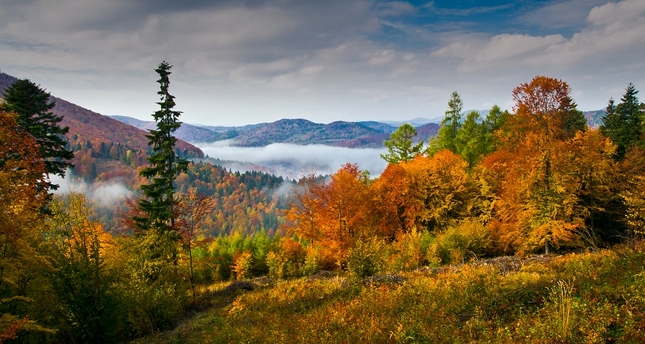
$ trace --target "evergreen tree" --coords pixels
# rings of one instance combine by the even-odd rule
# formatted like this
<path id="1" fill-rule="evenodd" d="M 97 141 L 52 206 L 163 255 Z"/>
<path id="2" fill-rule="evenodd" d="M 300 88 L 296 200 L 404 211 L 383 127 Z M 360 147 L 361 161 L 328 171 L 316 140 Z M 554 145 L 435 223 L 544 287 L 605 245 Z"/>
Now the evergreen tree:
<path id="1" fill-rule="evenodd" d="M 139 201 L 140 210 L 146 215 L 134 218 L 138 227 L 144 231 L 153 230 L 161 234 L 176 234 L 175 223 L 176 216 L 174 193 L 174 180 L 182 172 L 186 172 L 188 162 L 177 155 L 174 149 L 177 139 L 171 135 L 180 127 L 181 123 L 178 119 L 182 112 L 173 110 L 175 104 L 174 97 L 168 91 L 171 65 L 164 61 L 155 70 L 159 75 L 160 90 L 158 92 L 161 100 L 157 103 L 161 108 L 152 115 L 157 123 L 157 129 L 151 129 L 146 136 L 149 140 L 148 144 L 152 147 L 152 152 L 148 159 L 151 166 L 141 170 L 140 175 L 151 180 L 150 184 L 140 186 L 145 197 Z"/>
<path id="2" fill-rule="evenodd" d="M 50 102 L 50 94 L 28 79 L 21 79 L 5 89 L 5 107 L 10 111 L 18 114 L 17 124 L 34 137 L 39 147 L 40 156 L 43 160 L 47 173 L 64 177 L 67 168 L 73 167 L 69 160 L 74 157 L 73 152 L 66 147 L 66 142 L 64 135 L 68 133 L 70 127 L 61 127 L 60 123 L 64 117 L 55 115 L 50 111 L 55 107 L 55 102 Z M 56 190 L 59 186 L 49 181 L 45 182 L 47 189 Z"/>
<path id="3" fill-rule="evenodd" d="M 456 145 L 457 135 L 462 123 L 462 111 L 463 103 L 458 93 L 457 92 L 453 92 L 448 103 L 449 109 L 445 112 L 445 116 L 438 133 L 435 138 L 431 139 L 428 149 L 428 154 L 433 155 L 437 152 L 443 149 L 448 149 L 454 153 L 458 152 Z"/>
<path id="4" fill-rule="evenodd" d="M 404 161 L 410 161 L 423 152 L 423 140 L 415 145 L 413 145 L 412 139 L 417 135 L 417 131 L 412 125 L 405 123 L 390 135 L 390 140 L 387 140 L 383 143 L 388 150 L 388 154 L 381 154 L 381 158 L 382 158 L 389 163 L 394 164 Z"/>
<path id="5" fill-rule="evenodd" d="M 468 163 L 469 167 L 473 166 L 487 153 L 486 140 L 486 128 L 484 124 L 479 122 L 479 115 L 478 111 L 471 111 L 468 115 L 462 126 L 458 132 L 456 137 L 455 144 L 457 151 Z"/>
<path id="6" fill-rule="evenodd" d="M 622 159 L 625 155 L 627 149 L 636 145 L 643 145 L 643 121 L 641 117 L 640 106 L 639 101 L 637 96 L 638 92 L 631 82 L 626 89 L 625 93 L 621 99 L 621 102 L 617 106 L 611 98 L 606 109 L 606 114 L 603 118 L 603 124 L 600 128 L 601 133 L 612 140 L 617 146 L 616 159 Z"/>
<path id="7" fill-rule="evenodd" d="M 483 121 L 485 139 L 483 141 L 485 146 L 484 150 L 487 154 L 495 151 L 495 132 L 502 128 L 510 116 L 510 113 L 506 110 L 502 111 L 500 107 L 495 104 L 488 113 L 486 117 Z"/>

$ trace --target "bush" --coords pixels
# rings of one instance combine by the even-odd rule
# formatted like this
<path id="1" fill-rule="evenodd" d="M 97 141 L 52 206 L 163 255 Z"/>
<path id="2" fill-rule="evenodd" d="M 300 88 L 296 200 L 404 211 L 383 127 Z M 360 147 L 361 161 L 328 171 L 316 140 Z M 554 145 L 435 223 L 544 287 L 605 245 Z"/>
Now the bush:
<path id="1" fill-rule="evenodd" d="M 276 279 L 283 279 L 285 276 L 287 263 L 287 259 L 281 254 L 272 251 L 267 254 L 266 259 L 266 263 L 268 267 L 268 271 L 269 277 Z"/>
<path id="2" fill-rule="evenodd" d="M 368 277 L 379 273 L 383 271 L 386 263 L 387 251 L 386 245 L 381 241 L 373 238 L 371 241 L 365 242 L 358 242 L 348 251 L 347 260 L 347 269 L 350 274 L 356 277 Z"/>
<path id="3" fill-rule="evenodd" d="M 442 264 L 458 263 L 462 263 L 468 260 L 479 258 L 487 254 L 487 250 L 491 243 L 490 233 L 487 227 L 481 222 L 477 220 L 465 219 L 457 225 L 449 227 L 446 231 L 438 235 L 436 241 L 430 248 L 430 253 L 435 255 L 440 259 Z"/>
<path id="4" fill-rule="evenodd" d="M 412 230 L 399 236 L 392 246 L 393 251 L 389 257 L 387 270 L 392 272 L 403 271 L 411 271 L 417 269 L 428 262 L 427 251 L 428 251 L 429 243 L 434 238 L 427 232 L 418 232 L 415 227 Z"/>
<path id="5" fill-rule="evenodd" d="M 320 270 L 320 252 L 318 247 L 309 247 L 307 250 L 304 263 L 301 270 L 304 276 L 310 276 L 314 274 Z"/>
<path id="6" fill-rule="evenodd" d="M 239 253 L 234 257 L 233 262 L 231 269 L 235 274 L 236 280 L 241 280 L 249 278 L 253 262 L 253 254 L 249 251 L 244 251 Z"/>

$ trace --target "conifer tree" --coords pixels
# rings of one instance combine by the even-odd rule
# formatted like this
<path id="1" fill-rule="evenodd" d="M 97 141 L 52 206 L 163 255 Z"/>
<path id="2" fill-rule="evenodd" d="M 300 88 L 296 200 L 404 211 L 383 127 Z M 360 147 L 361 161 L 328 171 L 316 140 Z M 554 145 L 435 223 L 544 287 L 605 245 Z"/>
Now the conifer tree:
<path id="1" fill-rule="evenodd" d="M 55 107 L 55 102 L 50 102 L 50 94 L 28 79 L 21 79 L 5 89 L 5 106 L 9 111 L 18 114 L 17 124 L 34 137 L 39 147 L 40 155 L 44 163 L 47 173 L 65 177 L 66 168 L 74 166 L 68 161 L 74 157 L 73 152 L 66 147 L 67 143 L 63 136 L 69 132 L 69 127 L 61 127 L 60 123 L 64 117 L 55 115 L 50 111 Z M 46 180 L 46 188 L 56 190 L 59 186 Z"/>
<path id="2" fill-rule="evenodd" d="M 174 97 L 168 91 L 171 65 L 164 61 L 160 64 L 156 70 L 160 77 L 158 81 L 160 88 L 158 92 L 161 100 L 157 103 L 161 108 L 152 115 L 157 123 L 157 129 L 151 129 L 146 136 L 149 140 L 148 144 L 152 147 L 152 153 L 148 160 L 151 166 L 141 170 L 140 175 L 151 180 L 150 184 L 141 186 L 145 198 L 139 201 L 140 210 L 147 215 L 135 218 L 138 227 L 144 231 L 154 230 L 161 234 L 172 232 L 176 232 L 175 225 L 176 216 L 174 193 L 174 180 L 182 172 L 187 171 L 187 160 L 180 158 L 175 151 L 176 138 L 171 135 L 182 125 L 179 119 L 181 112 L 173 109 L 175 105 Z"/>
<path id="3" fill-rule="evenodd" d="M 389 163 L 396 164 L 405 161 L 410 161 L 423 152 L 423 140 L 414 145 L 412 140 L 417 134 L 417 130 L 412 125 L 405 123 L 390 135 L 390 140 L 387 140 L 383 143 L 388 150 L 388 154 L 381 154 L 381 158 L 382 158 Z"/>
<path id="4" fill-rule="evenodd" d="M 438 133 L 435 138 L 431 139 L 428 149 L 428 154 L 433 155 L 443 149 L 447 149 L 455 153 L 457 153 L 456 141 L 458 132 L 462 124 L 462 111 L 463 103 L 458 93 L 457 92 L 453 92 L 448 103 L 449 109 L 445 112 L 445 116 Z"/>
<path id="5" fill-rule="evenodd" d="M 617 146 L 616 158 L 620 160 L 624 157 L 627 149 L 633 146 L 643 144 L 643 129 L 642 127 L 643 123 L 639 107 L 638 92 L 631 82 L 627 87 L 625 93 L 621 99 L 621 102 L 617 106 L 611 98 L 606 109 L 606 114 L 603 118 L 603 124 L 600 128 L 601 133 L 612 140 Z"/>

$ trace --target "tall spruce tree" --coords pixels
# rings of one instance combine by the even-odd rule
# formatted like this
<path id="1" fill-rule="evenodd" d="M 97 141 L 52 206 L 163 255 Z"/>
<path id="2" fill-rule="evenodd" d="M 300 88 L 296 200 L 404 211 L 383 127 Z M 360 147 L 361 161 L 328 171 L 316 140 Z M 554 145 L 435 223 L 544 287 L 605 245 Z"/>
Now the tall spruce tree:
<path id="1" fill-rule="evenodd" d="M 5 105 L 6 109 L 17 114 L 18 125 L 34 137 L 39 147 L 39 152 L 44 164 L 47 173 L 64 177 L 66 169 L 73 166 L 69 161 L 75 156 L 72 151 L 68 149 L 64 135 L 68 133 L 70 127 L 61 127 L 60 123 L 64 117 L 55 115 L 50 111 L 55 107 L 55 102 L 50 102 L 50 94 L 28 79 L 23 79 L 17 81 L 5 89 Z M 51 190 L 56 190 L 59 186 L 47 180 L 46 187 Z"/>
<path id="2" fill-rule="evenodd" d="M 617 146 L 616 157 L 619 160 L 623 158 L 628 148 L 637 145 L 643 145 L 643 121 L 641 115 L 639 100 L 637 96 L 638 92 L 631 82 L 627 87 L 625 93 L 621 99 L 621 103 L 616 105 L 613 99 L 610 100 L 606 109 L 606 114 L 603 118 L 603 124 L 600 128 L 601 133 L 612 140 Z"/>
<path id="3" fill-rule="evenodd" d="M 150 184 L 140 186 L 145 197 L 139 201 L 140 210 L 147 216 L 136 217 L 135 221 L 140 229 L 146 231 L 153 230 L 160 234 L 176 233 L 175 224 L 177 214 L 175 210 L 174 187 L 174 180 L 182 172 L 187 171 L 188 161 L 178 156 L 175 151 L 176 138 L 171 135 L 180 128 L 181 123 L 178 119 L 182 112 L 173 110 L 175 104 L 174 97 L 168 92 L 170 69 L 173 67 L 164 60 L 155 71 L 159 74 L 159 81 L 160 89 L 158 93 L 161 99 L 157 103 L 161 108 L 152 115 L 157 123 L 157 129 L 151 129 L 146 136 L 149 140 L 148 145 L 152 147 L 152 154 L 147 158 L 151 166 L 141 170 L 140 175 L 151 180 Z"/>
<path id="4" fill-rule="evenodd" d="M 462 125 L 462 111 L 463 103 L 458 93 L 456 91 L 451 94 L 451 98 L 448 103 L 449 109 L 445 112 L 445 116 L 441 124 L 441 126 L 436 136 L 430 140 L 429 146 L 427 151 L 429 155 L 433 155 L 443 149 L 447 149 L 455 153 L 459 153 L 456 144 L 458 132 Z"/>

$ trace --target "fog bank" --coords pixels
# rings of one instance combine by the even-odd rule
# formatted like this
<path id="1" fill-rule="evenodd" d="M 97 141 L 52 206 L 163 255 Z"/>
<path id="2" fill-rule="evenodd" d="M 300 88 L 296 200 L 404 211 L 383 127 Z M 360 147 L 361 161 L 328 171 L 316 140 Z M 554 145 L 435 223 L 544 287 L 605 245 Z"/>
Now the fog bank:
<path id="1" fill-rule="evenodd" d="M 301 176 L 303 172 L 310 172 L 314 170 L 321 174 L 330 174 L 336 171 L 343 165 L 347 163 L 356 163 L 361 170 L 367 170 L 374 176 L 380 175 L 388 164 L 379 155 L 387 152 L 386 148 L 350 148 L 321 145 L 301 145 L 277 143 L 262 147 L 238 147 L 230 146 L 230 141 L 221 141 L 213 143 L 201 143 L 195 144 L 210 157 L 223 160 L 244 162 L 268 167 L 268 172 L 292 178 Z M 231 163 L 225 164 L 227 168 L 240 171 L 249 170 L 248 165 Z"/>

